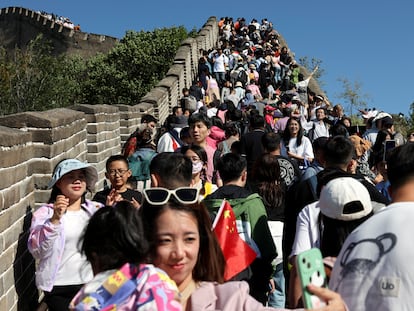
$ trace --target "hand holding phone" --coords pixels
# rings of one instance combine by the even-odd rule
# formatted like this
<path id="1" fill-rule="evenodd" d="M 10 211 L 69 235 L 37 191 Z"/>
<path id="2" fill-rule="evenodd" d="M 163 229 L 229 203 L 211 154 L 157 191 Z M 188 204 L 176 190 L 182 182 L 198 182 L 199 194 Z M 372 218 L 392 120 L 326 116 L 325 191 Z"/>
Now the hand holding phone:
<path id="1" fill-rule="evenodd" d="M 383 153 L 383 161 L 386 161 L 386 157 L 389 151 L 395 148 L 396 146 L 396 141 L 394 140 L 387 140 L 382 144 L 384 144 Z"/>
<path id="2" fill-rule="evenodd" d="M 296 265 L 298 274 L 300 279 L 302 291 L 302 298 L 305 309 L 311 309 L 323 307 L 327 304 L 318 297 L 310 293 L 307 288 L 308 284 L 312 284 L 319 287 L 327 287 L 327 280 L 325 272 L 324 265 L 321 253 L 318 248 L 313 248 L 297 255 L 296 260 Z"/>

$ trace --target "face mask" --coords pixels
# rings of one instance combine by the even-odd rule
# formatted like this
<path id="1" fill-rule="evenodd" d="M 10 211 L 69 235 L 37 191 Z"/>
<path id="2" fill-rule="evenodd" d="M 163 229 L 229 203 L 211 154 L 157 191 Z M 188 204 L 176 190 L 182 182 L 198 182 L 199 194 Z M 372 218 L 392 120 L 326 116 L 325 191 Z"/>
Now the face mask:
<path id="1" fill-rule="evenodd" d="M 200 161 L 196 161 L 198 162 L 193 162 L 192 165 L 192 173 L 193 175 L 196 174 L 200 173 L 203 167 L 203 163 Z"/>

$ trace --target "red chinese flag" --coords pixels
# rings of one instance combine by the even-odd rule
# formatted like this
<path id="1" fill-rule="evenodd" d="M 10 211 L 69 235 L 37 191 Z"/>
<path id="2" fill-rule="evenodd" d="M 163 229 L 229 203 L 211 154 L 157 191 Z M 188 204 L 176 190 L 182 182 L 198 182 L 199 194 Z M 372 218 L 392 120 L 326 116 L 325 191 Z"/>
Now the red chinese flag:
<path id="1" fill-rule="evenodd" d="M 239 236 L 236 224 L 236 218 L 231 206 L 227 201 L 224 200 L 213 223 L 213 230 L 217 237 L 225 258 L 226 260 L 226 268 L 224 277 L 226 281 L 230 279 L 248 267 L 254 260 L 257 256 L 256 252 Z"/>

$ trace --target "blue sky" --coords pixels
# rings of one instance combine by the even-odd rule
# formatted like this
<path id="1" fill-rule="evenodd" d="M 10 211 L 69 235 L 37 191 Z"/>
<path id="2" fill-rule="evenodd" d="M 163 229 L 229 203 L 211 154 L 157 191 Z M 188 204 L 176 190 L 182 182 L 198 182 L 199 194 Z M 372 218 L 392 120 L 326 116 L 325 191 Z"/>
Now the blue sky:
<path id="1" fill-rule="evenodd" d="M 356 81 L 361 84 L 361 94 L 367 96 L 368 107 L 392 113 L 401 113 L 408 114 L 410 104 L 414 101 L 414 97 L 411 93 L 414 85 L 414 63 L 411 59 L 414 52 L 414 43 L 412 32 L 414 28 L 414 1 L 408 0 L 380 1 L 376 2 L 359 0 L 339 1 L 318 0 L 310 1 L 235 1 L 203 2 L 186 0 L 180 1 L 153 0 L 145 1 L 133 0 L 127 1 L 47 0 L 1 0 L 3 7 L 16 6 L 45 11 L 68 17 L 76 24 L 80 23 L 82 31 L 122 38 L 127 30 L 151 30 L 164 27 L 183 26 L 190 30 L 194 28 L 200 29 L 210 16 L 245 17 L 247 21 L 265 18 L 273 22 L 274 26 L 285 39 L 297 59 L 304 56 L 320 59 L 325 73 L 321 78 L 324 84 L 323 88 L 333 104 L 341 103 L 347 105 L 343 99 L 338 98 L 343 89 L 342 83 L 337 80 L 343 77 L 352 83 Z"/>

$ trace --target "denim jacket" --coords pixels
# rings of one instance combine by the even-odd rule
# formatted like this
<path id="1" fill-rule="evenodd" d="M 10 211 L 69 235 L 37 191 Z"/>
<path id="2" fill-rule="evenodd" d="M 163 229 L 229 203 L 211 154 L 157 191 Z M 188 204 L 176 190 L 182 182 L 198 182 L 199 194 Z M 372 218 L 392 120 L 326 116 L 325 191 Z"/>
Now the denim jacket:
<path id="1" fill-rule="evenodd" d="M 65 215 L 61 218 L 61 223 L 56 225 L 51 223 L 50 220 L 53 214 L 53 204 L 45 204 L 36 210 L 33 214 L 28 241 L 28 248 L 33 257 L 39 262 L 36 271 L 36 284 L 39 289 L 46 291 L 51 291 L 53 287 L 54 283 L 62 257 L 65 244 L 65 237 L 63 224 L 65 220 Z M 91 217 L 103 204 L 97 202 L 86 200 L 82 205 L 82 206 Z"/>

